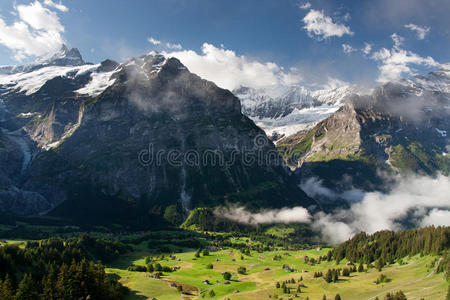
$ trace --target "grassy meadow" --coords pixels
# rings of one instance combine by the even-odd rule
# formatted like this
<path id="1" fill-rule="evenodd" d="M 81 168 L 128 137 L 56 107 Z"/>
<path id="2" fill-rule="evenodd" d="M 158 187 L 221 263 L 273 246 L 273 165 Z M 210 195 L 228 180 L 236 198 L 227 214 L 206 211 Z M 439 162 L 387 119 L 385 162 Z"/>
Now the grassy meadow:
<path id="1" fill-rule="evenodd" d="M 213 252 L 206 256 L 195 257 L 195 252 L 174 253 L 175 260 L 170 256 L 156 262 L 164 266 L 181 267 L 176 272 L 164 272 L 160 279 L 150 278 L 151 273 L 143 272 L 127 271 L 127 267 L 132 264 L 145 266 L 145 257 L 152 254 L 144 245 L 137 245 L 135 251 L 121 257 L 112 263 L 108 265 L 107 272 L 117 274 L 120 278 L 120 282 L 131 290 L 128 299 L 203 299 L 307 299 L 322 299 L 324 294 L 329 299 L 334 299 L 336 294 L 340 294 L 341 298 L 347 300 L 374 299 L 377 295 L 381 300 L 387 292 L 401 290 L 405 293 L 408 299 L 444 300 L 448 285 L 443 274 L 434 274 L 432 264 L 436 257 L 428 256 L 416 256 L 404 259 L 402 266 L 397 263 L 385 268 L 380 272 L 374 268 L 361 272 L 351 273 L 349 277 L 340 276 L 337 283 L 327 283 L 321 278 L 314 278 L 314 272 L 325 272 L 330 268 L 345 268 L 347 262 L 343 261 L 338 265 L 333 261 L 324 261 L 319 264 L 311 265 L 304 263 L 304 256 L 317 258 L 327 253 L 329 249 L 319 249 L 292 251 L 268 251 L 261 253 L 253 251 L 248 255 L 243 255 L 240 251 L 233 249 L 226 249 Z M 290 294 L 283 293 L 283 288 L 277 288 L 275 283 L 293 279 L 297 282 L 286 284 L 291 290 Z M 229 272 L 234 274 L 228 284 L 226 284 L 221 272 Z M 373 283 L 379 278 L 381 273 L 387 276 L 387 282 L 378 284 Z M 245 275 L 237 273 L 237 268 L 241 266 L 245 267 L 247 271 Z M 183 289 L 182 294 L 171 284 L 181 285 Z M 288 265 L 295 272 L 290 272 L 283 269 L 283 265 Z M 301 277 L 301 292 L 296 292 Z M 272 260 L 277 255 L 281 256 L 281 260 Z M 208 269 L 207 264 L 212 264 L 214 269 Z M 210 290 L 214 291 L 215 297 L 210 296 Z M 202 283 L 208 279 L 209 284 Z"/>

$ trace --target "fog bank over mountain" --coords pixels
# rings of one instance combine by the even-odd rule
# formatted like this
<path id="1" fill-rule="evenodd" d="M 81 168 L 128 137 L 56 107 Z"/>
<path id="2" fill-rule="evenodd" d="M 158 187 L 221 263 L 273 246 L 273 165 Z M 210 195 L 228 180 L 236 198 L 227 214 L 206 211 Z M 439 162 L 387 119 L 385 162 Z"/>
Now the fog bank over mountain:
<path id="1" fill-rule="evenodd" d="M 437 226 L 450 226 L 450 177 L 440 175 L 434 178 L 430 177 L 414 176 L 398 179 L 398 183 L 389 193 L 373 192 L 364 192 L 357 190 L 336 195 L 334 191 L 329 190 L 318 181 L 310 181 L 307 188 L 303 185 L 304 190 L 313 198 L 319 194 L 333 195 L 340 198 L 344 198 L 350 202 L 349 209 L 339 208 L 330 213 L 322 212 L 308 212 L 302 207 L 287 208 L 279 210 L 266 210 L 256 213 L 252 213 L 240 207 L 232 207 L 215 211 L 224 217 L 237 222 L 253 225 L 271 223 L 310 223 L 313 229 L 321 233 L 324 239 L 333 244 L 342 242 L 362 231 L 369 233 L 373 233 L 380 230 L 392 230 L 396 231 L 412 227 Z"/>

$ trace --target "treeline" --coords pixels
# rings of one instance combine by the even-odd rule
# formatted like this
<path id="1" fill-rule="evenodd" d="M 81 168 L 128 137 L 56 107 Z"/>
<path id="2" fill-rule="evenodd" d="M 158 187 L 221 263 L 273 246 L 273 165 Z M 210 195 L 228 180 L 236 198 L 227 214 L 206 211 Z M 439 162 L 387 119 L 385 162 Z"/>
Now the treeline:
<path id="1" fill-rule="evenodd" d="M 37 249 L 40 251 L 46 249 L 54 249 L 63 252 L 73 250 L 79 250 L 83 257 L 95 261 L 99 260 L 104 263 L 109 262 L 119 257 L 119 255 L 133 250 L 131 247 L 119 241 L 112 239 L 96 238 L 88 234 L 83 234 L 78 237 L 65 239 L 59 238 L 54 238 L 38 241 L 31 241 L 27 242 L 26 247 L 28 249 Z"/>
<path id="2" fill-rule="evenodd" d="M 338 262 L 345 258 L 349 261 L 369 264 L 376 261 L 380 264 L 384 265 L 386 263 L 391 264 L 395 261 L 402 258 L 419 254 L 426 255 L 443 255 L 450 247 L 450 227 L 437 227 L 431 226 L 420 229 L 413 229 L 399 232 L 387 231 L 380 231 L 370 235 L 363 232 L 356 235 L 349 240 L 335 247 L 332 253 L 333 258 Z"/>
<path id="3" fill-rule="evenodd" d="M 92 262 L 99 260 L 107 261 L 127 251 L 128 247 L 119 242 L 105 239 L 97 239 L 87 235 L 83 235 L 78 238 L 66 239 L 67 240 L 57 238 L 35 242 L 28 242 L 24 248 L 12 245 L 7 245 L 0 247 L 0 280 L 1 284 L 0 299 L 84 299 L 88 297 L 92 299 L 121 299 L 123 290 L 117 280 L 107 275 L 102 265 Z"/>
<path id="4" fill-rule="evenodd" d="M 46 274 L 37 274 L 36 270 L 32 273 L 25 273 L 18 285 L 7 273 L 3 280 L 0 280 L 0 299 L 5 300 L 34 300 L 38 299 L 47 300 L 65 299 L 63 300 L 80 299 L 123 299 L 123 289 L 117 281 L 108 277 L 104 270 L 103 266 L 95 264 L 84 259 L 79 262 L 74 261 L 69 265 L 63 264 L 58 268 L 55 264 L 51 264 Z"/>

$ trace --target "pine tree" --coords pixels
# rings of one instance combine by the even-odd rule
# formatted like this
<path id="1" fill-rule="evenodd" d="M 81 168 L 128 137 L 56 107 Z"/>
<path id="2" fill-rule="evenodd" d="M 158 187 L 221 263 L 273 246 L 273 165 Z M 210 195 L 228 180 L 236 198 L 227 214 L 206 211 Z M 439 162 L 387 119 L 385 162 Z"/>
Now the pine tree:
<path id="1" fill-rule="evenodd" d="M 332 252 L 330 251 L 328 251 L 327 256 L 327 261 L 331 261 L 332 257 Z"/>
<path id="2" fill-rule="evenodd" d="M 330 269 L 329 268 L 324 278 L 327 283 L 329 283 L 333 280 L 332 273 Z"/>
<path id="3" fill-rule="evenodd" d="M 43 289 L 42 298 L 50 300 L 54 300 L 58 299 L 58 294 L 57 296 L 56 289 L 57 275 L 55 271 L 54 270 L 53 265 L 51 265 L 49 270 L 48 275 L 43 278 L 42 283 Z"/>
<path id="4" fill-rule="evenodd" d="M 0 299 L 3 300 L 13 300 L 14 298 L 14 291 L 12 283 L 10 279 L 9 274 L 6 274 L 5 280 L 3 282 L 0 289 Z"/>
<path id="5" fill-rule="evenodd" d="M 398 291 L 398 293 L 397 291 L 394 297 L 395 300 L 407 300 L 407 299 L 403 292 L 402 291 Z"/>
<path id="6" fill-rule="evenodd" d="M 301 287 L 302 286 L 298 285 L 297 290 L 298 293 L 301 293 Z"/>
<path id="7" fill-rule="evenodd" d="M 364 267 L 362 263 L 360 263 L 358 267 L 358 272 L 364 272 Z"/>
<path id="8" fill-rule="evenodd" d="M 336 294 L 335 299 L 336 300 L 341 300 L 341 298 L 339 294 Z"/>
<path id="9" fill-rule="evenodd" d="M 25 274 L 23 278 L 18 287 L 18 289 L 16 294 L 16 298 L 22 300 L 33 300 L 37 299 L 39 294 L 38 293 L 37 288 L 30 274 Z"/>
<path id="10" fill-rule="evenodd" d="M 152 263 L 149 263 L 147 266 L 147 271 L 151 273 L 155 272 L 154 271 L 154 267 Z"/>
<path id="11" fill-rule="evenodd" d="M 216 295 L 214 291 L 215 290 L 211 290 L 209 293 L 210 298 L 211 297 L 215 297 Z"/>
<path id="12" fill-rule="evenodd" d="M 278 281 L 276 284 L 276 288 L 280 288 L 280 283 Z"/>
<path id="13" fill-rule="evenodd" d="M 333 272 L 333 281 L 335 284 L 338 280 L 338 271 L 334 271 L 336 272 Z"/>
<path id="14" fill-rule="evenodd" d="M 384 265 L 383 259 L 381 258 L 379 258 L 376 263 L 376 267 L 379 272 L 383 270 L 382 269 Z"/>

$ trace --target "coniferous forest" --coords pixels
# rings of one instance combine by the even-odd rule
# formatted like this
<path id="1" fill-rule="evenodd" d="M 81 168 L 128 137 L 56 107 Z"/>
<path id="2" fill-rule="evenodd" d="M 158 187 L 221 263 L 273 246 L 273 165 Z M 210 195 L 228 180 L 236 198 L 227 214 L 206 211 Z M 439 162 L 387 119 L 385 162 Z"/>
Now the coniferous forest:
<path id="1" fill-rule="evenodd" d="M 116 279 L 106 274 L 101 262 L 106 262 L 128 251 L 128 247 L 120 242 L 103 239 L 95 239 L 87 235 L 82 235 L 78 238 L 64 239 L 57 238 L 26 243 L 25 247 L 11 246 L 0 246 L 0 280 L 1 284 L 0 299 L 5 300 L 18 299 L 122 299 L 123 289 Z"/>
<path id="2" fill-rule="evenodd" d="M 450 248 L 450 227 L 427 227 L 422 229 L 413 229 L 399 232 L 387 231 L 380 231 L 370 235 L 363 232 L 356 235 L 349 240 L 335 247 L 332 253 L 334 259 L 338 262 L 344 258 L 353 262 L 359 262 L 368 264 L 377 261 L 383 265 L 387 263 L 391 264 L 398 259 L 408 256 L 413 256 L 417 254 L 426 255 L 432 254 L 437 255 L 444 253 L 446 254 Z"/>

